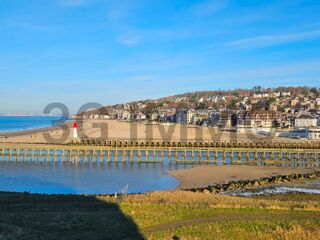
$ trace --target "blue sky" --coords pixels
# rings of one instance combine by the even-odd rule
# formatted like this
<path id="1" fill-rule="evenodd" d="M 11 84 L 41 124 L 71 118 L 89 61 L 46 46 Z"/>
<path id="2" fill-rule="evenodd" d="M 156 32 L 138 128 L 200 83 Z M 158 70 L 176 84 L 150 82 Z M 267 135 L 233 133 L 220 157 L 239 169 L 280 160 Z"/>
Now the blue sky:
<path id="1" fill-rule="evenodd" d="M 103 105 L 148 98 L 155 98 L 189 91 L 242 88 L 250 88 L 255 85 L 260 85 L 265 87 L 306 85 L 320 87 L 320 2 L 316 0 L 312 1 L 294 0 L 206 0 L 202 1 L 188 0 L 12 0 L 0 0 L 0 113 L 19 112 L 40 113 L 46 105 L 52 102 L 63 102 L 74 112 L 83 104 L 89 102 L 97 102 Z"/>

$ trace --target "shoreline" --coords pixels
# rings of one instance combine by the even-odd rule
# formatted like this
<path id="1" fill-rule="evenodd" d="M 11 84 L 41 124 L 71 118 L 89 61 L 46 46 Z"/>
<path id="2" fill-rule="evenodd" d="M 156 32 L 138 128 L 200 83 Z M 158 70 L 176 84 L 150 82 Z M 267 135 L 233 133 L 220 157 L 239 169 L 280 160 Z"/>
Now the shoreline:
<path id="1" fill-rule="evenodd" d="M 133 139 L 138 140 L 153 140 L 176 141 L 215 141 L 226 142 L 236 140 L 240 142 L 270 140 L 270 138 L 262 135 L 249 135 L 242 133 L 228 132 L 214 128 L 175 124 L 165 125 L 167 124 L 147 124 L 136 122 L 135 123 L 118 120 L 98 120 L 78 119 L 78 124 L 82 126 L 79 129 L 79 136 L 84 138 L 97 139 L 122 140 L 129 140 Z M 40 134 L 54 130 L 51 137 L 58 138 L 66 132 L 64 130 L 70 131 L 72 127 L 72 122 L 63 122 L 67 125 L 67 129 L 62 129 L 58 126 L 53 126 L 29 129 L 28 130 L 10 131 L 0 132 L 0 141 L 26 143 L 35 143 L 33 142 L 44 143 L 48 142 Z M 283 141 L 284 139 L 275 136 L 272 140 Z M 284 140 L 288 142 L 296 142 L 299 140 L 289 139 Z"/>
<path id="2" fill-rule="evenodd" d="M 142 192 L 131 192 L 124 195 L 143 195 L 153 193 L 179 191 L 186 191 L 212 193 L 222 193 L 226 191 L 232 191 L 240 189 L 248 189 L 259 187 L 269 187 L 275 184 L 284 183 L 296 183 L 300 180 L 313 180 L 320 179 L 320 167 L 296 167 L 260 166 L 232 165 L 227 165 L 223 166 L 198 166 L 188 169 L 183 169 L 167 172 L 166 175 L 173 177 L 178 181 L 179 185 L 170 189 L 160 190 L 153 190 Z M 0 194 L 7 193 L 12 193 L 21 194 L 26 193 L 35 195 L 56 196 L 54 195 L 69 196 L 108 196 L 110 197 L 115 196 L 115 193 L 44 193 L 24 191 L 10 191 L 0 190 Z M 119 193 L 117 195 L 121 196 L 123 194 Z M 198 175 L 200 171 L 202 174 Z M 210 181 L 206 180 L 210 178 Z"/>
<path id="3" fill-rule="evenodd" d="M 306 174 L 315 172 L 320 171 L 320 167 L 303 167 L 261 166 L 237 165 L 226 165 L 222 166 L 196 166 L 192 168 L 188 169 L 182 169 L 170 172 L 168 173 L 179 181 L 179 186 L 175 189 L 179 190 L 183 190 L 199 188 L 203 189 L 209 186 L 217 185 L 222 184 L 227 184 L 231 182 L 250 181 L 254 181 L 258 180 L 262 178 L 270 178 L 280 176 L 290 175 L 297 174 Z"/>
<path id="4" fill-rule="evenodd" d="M 12 137 L 28 135 L 38 133 L 44 132 L 52 130 L 55 130 L 60 127 L 52 124 L 52 121 L 50 125 L 50 123 L 42 125 L 35 126 L 27 128 L 14 129 L 4 130 L 0 130 L 0 139 L 6 137 Z M 43 118 L 54 117 L 61 117 L 59 116 L 37 116 L 29 115 L 27 116 L 0 116 L 3 117 L 30 117 L 30 118 L 34 117 L 38 118 L 45 117 Z M 70 120 L 66 120 L 62 123 L 69 125 Z M 54 120 L 50 120 L 53 121 L 60 120 L 58 119 Z"/>
<path id="5" fill-rule="evenodd" d="M 0 138 L 2 138 L 6 136 L 9 137 L 15 137 L 28 135 L 37 133 L 41 133 L 56 130 L 60 130 L 61 128 L 60 126 L 56 126 L 50 125 L 52 126 L 46 126 L 30 128 L 28 129 L 14 130 L 0 131 Z M 65 122 L 64 124 L 69 127 L 72 126 L 70 122 Z"/>
<path id="6" fill-rule="evenodd" d="M 43 136 L 44 133 L 47 133 L 52 134 L 53 137 L 57 137 L 58 139 L 66 130 L 67 132 L 68 136 L 73 123 L 67 122 L 64 124 L 67 126 L 64 130 L 59 126 L 51 126 L 35 128 L 22 130 L 6 131 L 0 131 L 0 143 L 9 143 L 36 144 L 57 144 L 57 142 L 48 142 Z M 61 142 L 62 145 L 66 142 Z"/>
<path id="7" fill-rule="evenodd" d="M 12 137 L 28 135 L 38 133 L 40 133 L 52 130 L 56 130 L 58 128 L 54 126 L 46 126 L 44 127 L 39 127 L 27 129 L 15 130 L 0 131 L 0 138 L 8 137 Z"/>

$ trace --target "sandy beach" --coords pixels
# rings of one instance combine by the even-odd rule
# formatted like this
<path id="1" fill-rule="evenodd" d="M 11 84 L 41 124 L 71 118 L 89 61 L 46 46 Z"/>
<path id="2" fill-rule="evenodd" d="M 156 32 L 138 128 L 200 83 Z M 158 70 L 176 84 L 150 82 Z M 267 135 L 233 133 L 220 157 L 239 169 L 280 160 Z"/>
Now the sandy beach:
<path id="1" fill-rule="evenodd" d="M 169 173 L 173 176 L 177 178 L 180 182 L 179 189 L 207 187 L 208 185 L 212 185 L 222 183 L 227 183 L 231 181 L 248 180 L 253 180 L 258 179 L 263 177 L 267 177 L 279 175 L 288 175 L 296 173 L 307 173 L 320 170 L 320 167 L 289 167 L 267 166 L 260 167 L 258 166 L 232 165 L 226 165 L 224 166 L 197 166 L 193 168 L 174 171 Z"/>
<path id="2" fill-rule="evenodd" d="M 65 126 L 63 130 L 61 127 L 55 126 L 50 127 L 38 128 L 28 130 L 18 131 L 0 132 L 0 142 L 11 143 L 64 143 L 67 141 L 60 141 L 60 140 L 63 135 L 68 135 L 68 139 L 71 135 L 71 130 L 72 124 L 70 123 L 65 123 L 66 126 Z M 58 140 L 56 141 L 52 141 L 48 140 L 45 136 L 46 134 L 51 136 L 51 138 Z"/>
<path id="3" fill-rule="evenodd" d="M 252 141 L 266 139 L 266 137 L 261 135 L 243 134 L 232 132 L 221 131 L 216 128 L 194 126 L 190 126 L 175 124 L 153 124 L 133 123 L 115 120 L 84 120 L 78 122 L 79 127 L 78 132 L 81 139 L 98 139 L 121 140 L 126 140 L 130 139 L 135 140 L 156 140 L 175 141 L 184 140 L 223 141 L 237 140 L 240 141 Z M 66 123 L 67 128 L 54 127 L 14 132 L 4 132 L 0 133 L 0 142 L 35 143 L 65 143 L 71 138 L 72 130 L 72 123 Z M 274 137 L 273 139 L 282 140 L 284 139 Z M 50 136 L 49 140 L 46 135 Z M 292 140 L 286 139 L 287 142 Z"/>

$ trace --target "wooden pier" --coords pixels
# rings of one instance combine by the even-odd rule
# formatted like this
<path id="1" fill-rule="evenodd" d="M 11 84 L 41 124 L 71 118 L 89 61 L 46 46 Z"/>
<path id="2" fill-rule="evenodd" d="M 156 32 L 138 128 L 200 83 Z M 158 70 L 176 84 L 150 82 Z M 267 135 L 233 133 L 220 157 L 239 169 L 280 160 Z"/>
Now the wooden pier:
<path id="1" fill-rule="evenodd" d="M 221 144 L 218 146 L 214 143 L 196 143 L 166 142 L 161 143 L 153 142 L 131 142 L 115 141 L 117 142 L 89 143 L 85 142 L 56 145 L 50 144 L 0 144 L 0 162 L 90 162 L 138 163 L 193 164 L 214 164 L 218 165 L 229 164 L 266 165 L 297 166 L 320 166 L 320 148 L 314 145 L 309 145 L 308 147 L 279 145 L 275 146 L 269 144 L 268 147 L 257 144 L 254 146 L 241 146 L 240 144 L 234 145 L 230 143 Z"/>

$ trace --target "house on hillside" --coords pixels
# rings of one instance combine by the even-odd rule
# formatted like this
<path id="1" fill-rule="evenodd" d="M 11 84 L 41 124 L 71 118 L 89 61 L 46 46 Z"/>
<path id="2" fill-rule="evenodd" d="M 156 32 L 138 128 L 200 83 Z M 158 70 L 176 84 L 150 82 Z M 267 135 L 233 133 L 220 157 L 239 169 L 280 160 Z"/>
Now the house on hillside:
<path id="1" fill-rule="evenodd" d="M 256 111 L 251 111 L 246 113 L 244 118 L 244 125 L 248 125 L 252 127 L 271 128 L 275 126 L 276 125 L 280 125 L 280 124 L 282 120 L 282 116 L 281 112 L 272 111 L 268 110 L 258 110 Z"/>
<path id="2" fill-rule="evenodd" d="M 295 119 L 295 127 L 298 128 L 303 128 L 316 127 L 318 123 L 318 119 L 315 117 L 313 117 L 309 115 L 303 115 L 299 116 L 299 117 Z"/>

